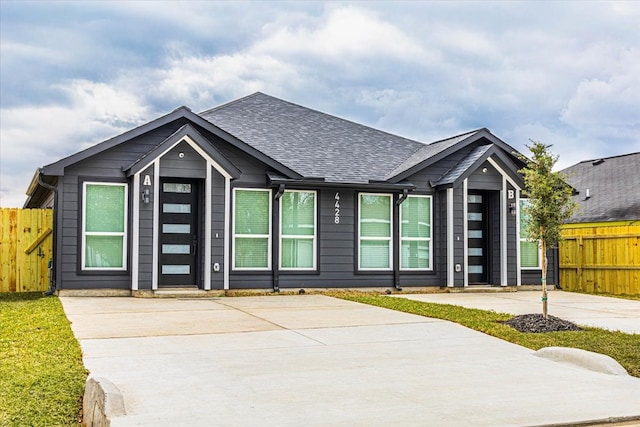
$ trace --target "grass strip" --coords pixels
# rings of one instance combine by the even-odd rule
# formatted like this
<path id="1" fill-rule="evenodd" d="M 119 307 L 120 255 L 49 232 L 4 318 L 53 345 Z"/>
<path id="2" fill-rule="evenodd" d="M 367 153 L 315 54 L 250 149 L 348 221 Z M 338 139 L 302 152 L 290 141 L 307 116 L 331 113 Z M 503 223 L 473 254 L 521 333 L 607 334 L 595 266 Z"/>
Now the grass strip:
<path id="1" fill-rule="evenodd" d="M 432 318 L 436 318 L 454 322 L 475 330 L 535 350 L 550 346 L 557 346 L 578 348 L 607 355 L 618 361 L 632 376 L 640 377 L 640 334 L 630 334 L 589 327 L 584 327 L 584 331 L 568 332 L 530 333 L 523 333 L 516 330 L 507 325 L 500 323 L 514 317 L 513 315 L 446 304 L 439 304 L 385 296 L 351 292 L 330 292 L 329 295 L 343 299 Z"/>
<path id="2" fill-rule="evenodd" d="M 82 360 L 81 350 L 71 330 L 69 322 L 64 314 L 60 300 L 56 297 L 45 297 L 40 293 L 0 293 L 0 426 L 77 426 L 80 420 L 81 400 L 87 375 Z"/>

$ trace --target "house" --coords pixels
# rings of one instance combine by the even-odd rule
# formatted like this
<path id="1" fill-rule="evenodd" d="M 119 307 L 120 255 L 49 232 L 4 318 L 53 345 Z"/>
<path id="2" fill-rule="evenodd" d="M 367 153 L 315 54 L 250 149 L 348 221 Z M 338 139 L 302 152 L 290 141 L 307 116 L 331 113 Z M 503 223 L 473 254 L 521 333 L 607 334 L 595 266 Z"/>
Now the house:
<path id="1" fill-rule="evenodd" d="M 576 213 L 563 228 L 563 241 L 559 243 L 560 263 L 560 284 L 565 289 L 589 292 L 604 292 L 616 294 L 640 294 L 640 152 L 623 155 L 582 161 L 561 171 L 566 177 L 568 183 L 576 190 L 574 200 L 578 206 Z"/>
<path id="2" fill-rule="evenodd" d="M 204 289 L 354 288 L 359 287 L 464 287 L 478 284 L 508 286 L 540 282 L 540 256 L 537 243 L 521 240 L 519 213 L 523 180 L 517 171 L 524 166 L 513 148 L 484 128 L 428 144 L 407 139 L 301 106 L 259 92 L 198 114 L 185 107 L 37 170 L 29 189 L 26 207 L 53 207 L 55 215 L 54 274 L 57 290 L 100 289 L 147 291 L 185 286 Z M 548 283 L 556 283 L 557 274 L 553 271 Z"/>

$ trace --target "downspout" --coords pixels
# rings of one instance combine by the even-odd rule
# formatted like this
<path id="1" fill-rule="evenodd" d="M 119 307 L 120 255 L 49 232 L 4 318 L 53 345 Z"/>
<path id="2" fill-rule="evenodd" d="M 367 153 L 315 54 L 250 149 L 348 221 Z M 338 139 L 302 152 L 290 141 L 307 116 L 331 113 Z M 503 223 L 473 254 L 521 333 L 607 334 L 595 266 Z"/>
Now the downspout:
<path id="1" fill-rule="evenodd" d="M 56 284 L 54 272 L 54 267 L 56 259 L 56 251 L 55 251 L 57 240 L 57 228 L 58 208 L 57 210 L 58 202 L 58 189 L 57 187 L 44 182 L 42 178 L 43 174 L 43 168 L 39 168 L 37 177 L 39 185 L 53 192 L 54 196 L 53 223 L 53 240 L 52 244 L 54 248 L 52 258 L 48 263 L 49 275 L 48 273 L 49 281 L 49 289 L 45 293 L 46 296 L 50 296 L 54 294 L 56 289 Z"/>
<path id="2" fill-rule="evenodd" d="M 408 195 L 408 189 L 403 189 L 403 193 L 399 195 L 398 200 L 396 200 L 395 206 L 393 212 L 393 222 L 394 226 L 393 235 L 399 237 L 396 239 L 394 239 L 393 256 L 394 282 L 394 288 L 398 291 L 402 291 L 400 284 L 399 257 L 400 259 L 400 241 L 399 206 L 407 199 Z"/>
<path id="3" fill-rule="evenodd" d="M 278 233 L 275 232 L 279 230 L 279 223 L 278 225 L 280 205 L 279 207 L 279 201 L 285 190 L 285 184 L 280 184 L 274 198 L 274 205 L 272 211 L 272 261 L 273 283 L 273 288 L 274 292 L 279 293 L 279 267 L 278 263 L 279 243 Z"/>

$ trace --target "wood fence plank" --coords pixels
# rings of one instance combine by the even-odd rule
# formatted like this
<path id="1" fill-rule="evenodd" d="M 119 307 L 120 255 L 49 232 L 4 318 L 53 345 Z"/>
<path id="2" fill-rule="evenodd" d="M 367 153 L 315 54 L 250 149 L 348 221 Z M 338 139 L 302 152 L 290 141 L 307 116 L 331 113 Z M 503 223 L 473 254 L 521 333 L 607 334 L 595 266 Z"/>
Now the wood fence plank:
<path id="1" fill-rule="evenodd" d="M 564 289 L 588 292 L 607 292 L 615 294 L 640 294 L 640 225 L 636 224 L 622 224 L 618 223 L 614 226 L 608 226 L 604 224 L 600 227 L 593 224 L 583 227 L 575 225 L 563 229 L 563 239 L 559 246 L 560 274 L 560 282 Z"/>
<path id="2" fill-rule="evenodd" d="M 0 209 L 0 292 L 10 292 L 41 291 L 48 289 L 48 260 L 52 257 L 53 249 L 52 245 L 53 237 L 51 233 L 44 235 L 45 230 L 53 228 L 53 213 L 51 209 Z M 30 248 L 29 254 L 24 251 Z M 38 238 L 40 242 L 34 243 Z"/>

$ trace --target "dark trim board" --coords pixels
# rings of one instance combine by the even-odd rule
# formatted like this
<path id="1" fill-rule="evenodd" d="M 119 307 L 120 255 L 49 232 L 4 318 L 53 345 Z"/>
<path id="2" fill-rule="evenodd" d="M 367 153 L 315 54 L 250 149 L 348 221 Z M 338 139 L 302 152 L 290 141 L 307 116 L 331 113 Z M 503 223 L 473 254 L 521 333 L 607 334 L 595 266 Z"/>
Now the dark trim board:
<path id="1" fill-rule="evenodd" d="M 518 203 L 525 186 L 518 171 L 524 164 L 513 148 L 484 128 L 428 144 L 403 138 L 258 93 L 196 115 L 185 107 L 38 170 L 29 188 L 28 208 L 54 204 L 54 276 L 57 289 L 104 289 L 155 290 L 161 287 L 162 220 L 161 183 L 166 179 L 198 183 L 194 285 L 202 289 L 246 289 L 400 287 L 464 287 L 475 283 L 470 275 L 469 232 L 469 194 L 486 195 L 483 283 L 502 287 L 539 282 L 539 270 L 520 268 L 518 217 L 510 206 Z M 118 272 L 99 268 L 88 272 L 82 270 L 82 238 L 83 182 L 125 183 L 127 187 L 126 268 Z M 267 236 L 258 223 L 235 235 L 236 189 L 268 190 L 269 207 L 256 205 L 242 208 L 249 212 L 262 209 L 271 220 Z M 234 255 L 240 252 L 257 267 L 234 268 Z M 293 195 L 292 191 L 313 192 L 313 208 Z M 281 220 L 281 197 L 289 194 L 287 209 L 294 213 Z M 360 194 L 386 195 L 390 198 L 369 198 L 359 207 Z M 265 269 L 258 262 L 268 246 L 269 267 Z M 282 245 L 287 247 L 287 268 L 281 268 Z M 557 268 L 550 272 L 549 283 L 557 283 Z M 554 251 L 549 252 L 551 266 L 557 258 Z M 327 146 L 318 150 L 320 140 Z"/>

